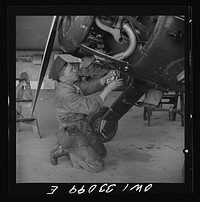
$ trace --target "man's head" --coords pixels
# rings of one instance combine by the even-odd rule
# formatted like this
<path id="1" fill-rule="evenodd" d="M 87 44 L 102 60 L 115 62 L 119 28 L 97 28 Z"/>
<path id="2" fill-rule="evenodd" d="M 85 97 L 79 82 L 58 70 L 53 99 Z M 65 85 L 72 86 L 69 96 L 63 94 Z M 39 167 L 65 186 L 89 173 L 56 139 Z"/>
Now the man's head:
<path id="1" fill-rule="evenodd" d="M 54 62 L 50 72 L 49 74 L 49 78 L 55 80 L 59 82 L 67 82 L 71 83 L 75 82 L 78 78 L 77 69 L 77 63 L 71 63 L 67 62 L 60 57 L 58 56 Z"/>
<path id="2" fill-rule="evenodd" d="M 67 82 L 72 83 L 76 81 L 77 79 L 78 81 L 78 76 L 76 67 L 74 63 L 66 63 L 63 67 L 59 73 L 59 80 L 62 82 Z"/>
<path id="3" fill-rule="evenodd" d="M 25 80 L 27 83 L 30 82 L 29 76 L 26 72 L 22 72 L 20 75 L 20 79 Z"/>

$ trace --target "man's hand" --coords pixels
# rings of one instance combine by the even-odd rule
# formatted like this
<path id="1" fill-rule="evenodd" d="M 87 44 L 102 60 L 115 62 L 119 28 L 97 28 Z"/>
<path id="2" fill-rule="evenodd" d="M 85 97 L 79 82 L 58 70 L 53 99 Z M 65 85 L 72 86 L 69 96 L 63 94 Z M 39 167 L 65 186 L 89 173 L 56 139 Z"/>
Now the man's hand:
<path id="1" fill-rule="evenodd" d="M 114 79 L 115 76 L 117 76 L 117 71 L 115 70 L 110 70 L 105 76 L 100 79 L 101 82 L 104 86 L 106 83 L 110 83 L 106 81 L 110 80 L 110 81 Z"/>
<path id="2" fill-rule="evenodd" d="M 117 75 L 117 71 L 115 70 L 110 70 L 104 77 L 107 79 L 105 80 L 112 78 L 112 77 Z"/>
<path id="3" fill-rule="evenodd" d="M 112 91 L 113 90 L 117 88 L 118 87 L 123 85 L 123 79 L 116 79 L 112 81 L 104 88 L 105 89 L 101 92 L 102 93 L 98 95 L 102 98 L 103 102 L 105 101 L 108 96 Z"/>
<path id="4" fill-rule="evenodd" d="M 20 81 L 18 85 L 19 88 L 22 88 L 23 86 L 27 86 L 26 81 Z"/>
<path id="5" fill-rule="evenodd" d="M 123 85 L 123 79 L 114 79 L 116 80 L 112 80 L 106 87 L 106 89 L 109 89 L 110 91 L 114 90 L 118 87 Z"/>

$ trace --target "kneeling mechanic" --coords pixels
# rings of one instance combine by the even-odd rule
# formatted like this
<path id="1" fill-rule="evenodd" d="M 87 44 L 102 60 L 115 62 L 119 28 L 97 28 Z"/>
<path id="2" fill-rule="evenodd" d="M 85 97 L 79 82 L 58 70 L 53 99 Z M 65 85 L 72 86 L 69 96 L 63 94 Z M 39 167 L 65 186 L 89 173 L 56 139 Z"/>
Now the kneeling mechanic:
<path id="1" fill-rule="evenodd" d="M 118 79 L 112 80 L 105 86 L 107 80 L 116 75 L 114 71 L 110 71 L 104 76 L 99 79 L 92 79 L 88 81 L 79 81 L 76 67 L 74 63 L 65 62 L 59 55 L 55 60 L 49 74 L 50 79 L 56 80 L 56 98 L 55 98 L 57 118 L 60 124 L 59 128 L 56 132 L 57 142 L 56 147 L 50 152 L 50 160 L 53 165 L 58 165 L 58 158 L 64 156 L 68 156 L 73 167 L 84 169 L 91 172 L 99 172 L 103 170 L 105 165 L 103 159 L 106 155 L 107 151 L 104 145 L 97 134 L 92 133 L 87 117 L 87 116 L 97 112 L 100 109 L 108 96 L 112 91 L 123 84 L 122 79 Z M 101 90 L 100 94 L 94 94 Z"/>

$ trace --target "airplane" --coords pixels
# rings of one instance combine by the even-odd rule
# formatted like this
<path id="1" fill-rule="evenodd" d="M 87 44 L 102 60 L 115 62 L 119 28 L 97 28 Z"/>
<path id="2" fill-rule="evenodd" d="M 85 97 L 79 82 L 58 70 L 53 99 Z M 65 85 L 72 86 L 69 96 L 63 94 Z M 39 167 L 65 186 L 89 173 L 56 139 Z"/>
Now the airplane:
<path id="1" fill-rule="evenodd" d="M 174 91 L 182 93 L 185 93 L 185 63 L 186 65 L 185 56 L 186 52 L 185 43 L 187 36 L 185 33 L 185 16 L 181 15 L 173 16 L 168 15 L 142 16 L 89 16 L 53 16 L 52 23 L 44 52 L 39 79 L 32 111 L 34 111 L 41 85 L 45 75 L 49 61 L 56 34 L 57 33 L 59 45 L 63 53 L 70 54 L 79 58 L 83 58 L 89 55 L 95 57 L 97 63 L 103 66 L 107 66 L 118 71 L 125 84 L 121 94 L 110 107 L 105 107 L 92 117 L 90 120 L 92 130 L 96 131 L 101 137 L 102 141 L 107 142 L 111 140 L 117 132 L 119 120 L 133 107 L 144 94 L 147 94 L 150 99 L 147 104 L 152 104 L 157 105 L 162 98 L 164 92 Z"/>

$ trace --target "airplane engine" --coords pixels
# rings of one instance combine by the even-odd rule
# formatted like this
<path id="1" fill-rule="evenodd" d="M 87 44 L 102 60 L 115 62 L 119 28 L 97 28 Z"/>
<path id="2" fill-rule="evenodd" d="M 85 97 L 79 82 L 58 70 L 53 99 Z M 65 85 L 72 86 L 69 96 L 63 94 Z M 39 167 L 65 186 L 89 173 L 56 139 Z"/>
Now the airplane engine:
<path id="1" fill-rule="evenodd" d="M 63 16 L 60 21 L 58 31 L 58 40 L 62 50 L 67 53 L 69 53 L 78 57 L 83 57 L 90 54 L 86 52 L 88 51 L 84 51 L 79 47 L 80 43 L 81 43 L 94 50 L 111 56 L 117 59 L 125 59 L 129 57 L 134 51 L 136 47 L 137 43 L 136 32 L 133 28 L 131 24 L 122 16 Z"/>

